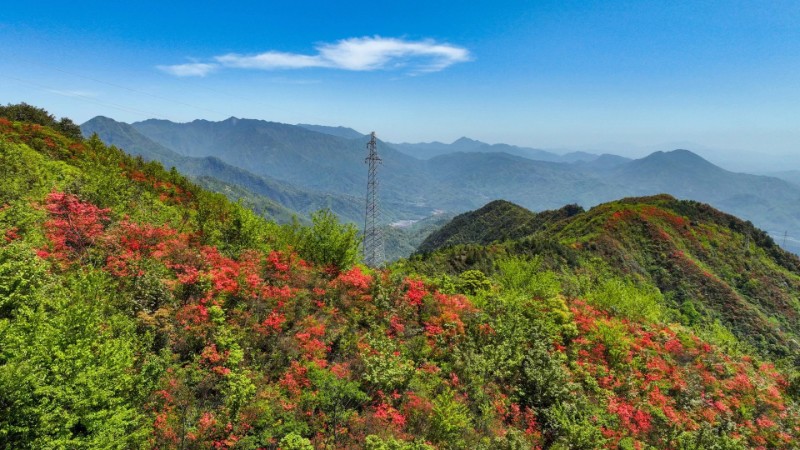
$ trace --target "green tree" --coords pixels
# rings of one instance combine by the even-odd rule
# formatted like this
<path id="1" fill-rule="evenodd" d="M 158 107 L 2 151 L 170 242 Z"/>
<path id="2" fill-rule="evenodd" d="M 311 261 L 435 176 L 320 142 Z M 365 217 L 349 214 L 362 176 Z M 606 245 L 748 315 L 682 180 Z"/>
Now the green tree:
<path id="1" fill-rule="evenodd" d="M 491 283 L 483 272 L 479 270 L 468 270 L 459 275 L 456 285 L 457 289 L 465 294 L 474 295 L 478 295 L 485 294 L 491 291 L 492 287 Z"/>
<path id="2" fill-rule="evenodd" d="M 321 410 L 325 412 L 329 422 L 334 448 L 336 448 L 338 443 L 337 429 L 346 422 L 356 409 L 369 400 L 369 396 L 360 390 L 359 383 L 339 378 L 328 370 L 313 369 L 308 373 L 314 387 L 318 389 L 318 394 L 315 399 Z"/>
<path id="3" fill-rule="evenodd" d="M 408 442 L 390 437 L 383 439 L 376 435 L 370 435 L 366 437 L 365 446 L 365 450 L 433 450 L 433 447 L 424 443 L 418 442 Z"/>
<path id="4" fill-rule="evenodd" d="M 450 389 L 440 394 L 434 399 L 434 403 L 431 420 L 431 429 L 430 434 L 434 441 L 441 444 L 442 448 L 453 449 L 467 448 L 465 437 L 472 428 L 472 424 L 468 407 L 456 399 L 454 394 Z"/>
<path id="5" fill-rule="evenodd" d="M 58 121 L 45 109 L 36 107 L 23 102 L 18 104 L 9 104 L 5 106 L 0 106 L 0 116 L 8 119 L 12 121 L 16 121 L 32 123 L 53 128 L 70 138 L 78 140 L 82 139 L 81 128 L 68 118 L 62 118 Z"/>
<path id="6" fill-rule="evenodd" d="M 312 226 L 308 227 L 300 225 L 296 219 L 293 224 L 285 226 L 287 240 L 302 258 L 323 266 L 335 268 L 341 271 L 348 269 L 359 261 L 360 240 L 358 236 L 358 231 L 353 224 L 341 224 L 336 215 L 329 210 L 325 209 L 316 212 L 311 215 Z"/>
<path id="7" fill-rule="evenodd" d="M 313 446 L 309 440 L 295 433 L 290 433 L 281 439 L 279 446 L 281 450 L 313 450 Z"/>

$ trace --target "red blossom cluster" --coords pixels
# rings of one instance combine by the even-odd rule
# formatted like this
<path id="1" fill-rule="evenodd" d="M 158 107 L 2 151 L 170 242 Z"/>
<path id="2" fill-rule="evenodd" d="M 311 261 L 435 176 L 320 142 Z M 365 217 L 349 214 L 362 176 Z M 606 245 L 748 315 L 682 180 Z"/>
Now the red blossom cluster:
<path id="1" fill-rule="evenodd" d="M 769 442 L 786 445 L 786 430 L 776 425 L 787 418 L 784 394 L 785 380 L 771 365 L 757 365 L 745 357 L 742 361 L 736 361 L 694 336 L 683 334 L 664 326 L 652 329 L 617 318 L 593 308 L 584 302 L 576 300 L 571 302 L 571 311 L 581 333 L 564 351 L 575 352 L 577 365 L 598 379 L 598 384 L 610 393 L 606 409 L 617 418 L 618 425 L 604 427 L 604 435 L 614 444 L 628 436 L 635 438 L 637 442 L 663 448 L 675 445 L 666 435 L 652 433 L 655 416 L 663 417 L 667 422 L 658 424 L 680 430 L 697 430 L 704 425 L 714 427 L 724 421 L 734 424 L 737 436 L 757 449 Z M 610 360 L 605 344 L 619 346 L 619 342 L 604 342 L 600 328 L 624 326 L 630 339 L 626 364 L 616 365 Z M 686 401 L 687 396 L 697 396 L 698 401 Z M 761 415 L 753 416 L 754 411 L 765 411 Z"/>
<path id="2" fill-rule="evenodd" d="M 39 250 L 39 255 L 43 257 L 51 257 L 68 264 L 73 260 L 80 259 L 91 246 L 95 244 L 103 233 L 109 220 L 109 210 L 100 208 L 90 203 L 79 200 L 77 196 L 60 192 L 51 192 L 46 199 L 45 208 L 51 217 L 45 223 L 46 236 L 50 242 L 50 247 Z"/>

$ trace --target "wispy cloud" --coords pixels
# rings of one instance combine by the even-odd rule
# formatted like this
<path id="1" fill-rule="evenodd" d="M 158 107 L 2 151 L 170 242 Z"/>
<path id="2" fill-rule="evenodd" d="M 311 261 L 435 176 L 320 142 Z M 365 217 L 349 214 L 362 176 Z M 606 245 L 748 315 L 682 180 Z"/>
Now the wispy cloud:
<path id="1" fill-rule="evenodd" d="M 470 57 L 469 51 L 464 48 L 446 44 L 437 43 L 433 40 L 413 41 L 407 41 L 398 39 L 374 37 L 375 38 L 357 38 L 342 40 L 334 44 L 327 44 L 317 47 L 322 58 L 338 68 L 349 70 L 373 70 L 397 67 L 406 67 L 413 71 L 420 71 L 425 72 L 438 71 L 456 63 L 468 61 Z"/>
<path id="2" fill-rule="evenodd" d="M 49 92 L 64 96 L 71 97 L 75 97 L 94 98 L 100 95 L 96 92 L 91 91 L 75 90 L 68 90 L 48 89 Z"/>
<path id="3" fill-rule="evenodd" d="M 310 68 L 327 68 L 353 71 L 400 70 L 413 74 L 441 71 L 454 64 L 469 61 L 471 57 L 470 52 L 464 48 L 431 40 L 411 41 L 395 38 L 385 38 L 377 36 L 345 39 L 332 43 L 323 43 L 316 46 L 316 54 L 304 54 L 283 52 L 272 50 L 258 54 L 247 55 L 231 53 L 214 57 L 214 62 L 158 66 L 159 69 L 177 76 L 204 76 L 212 71 L 222 67 L 243 69 L 282 70 Z"/>
<path id="4" fill-rule="evenodd" d="M 157 66 L 158 69 L 173 75 L 181 77 L 194 76 L 198 76 L 203 77 L 217 69 L 220 65 L 213 63 L 198 63 L 189 63 L 173 65 L 161 65 Z"/>
<path id="5" fill-rule="evenodd" d="M 318 56 L 312 56 L 288 53 L 271 51 L 259 54 L 247 56 L 233 53 L 215 57 L 215 60 L 227 67 L 235 68 L 268 70 L 275 69 L 295 69 L 311 67 L 329 67 L 323 59 Z"/>

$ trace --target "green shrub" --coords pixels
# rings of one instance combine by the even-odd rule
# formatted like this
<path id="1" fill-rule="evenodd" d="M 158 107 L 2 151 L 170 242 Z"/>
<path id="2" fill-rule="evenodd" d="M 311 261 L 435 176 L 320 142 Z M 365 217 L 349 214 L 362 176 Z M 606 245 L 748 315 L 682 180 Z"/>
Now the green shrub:
<path id="1" fill-rule="evenodd" d="M 531 260 L 527 260 L 520 257 L 509 257 L 496 261 L 497 269 L 496 277 L 500 284 L 507 290 L 538 298 L 549 298 L 555 296 L 560 292 L 561 288 L 560 284 L 555 274 L 551 271 L 541 270 L 541 258 L 538 257 Z"/>
<path id="2" fill-rule="evenodd" d="M 453 449 L 459 449 L 466 448 L 466 443 L 465 439 L 466 435 L 472 427 L 468 406 L 456 400 L 453 391 L 447 390 L 437 396 L 434 400 L 433 413 L 431 419 L 431 427 L 430 434 L 433 441 L 439 443 L 442 448 Z"/>
<path id="3" fill-rule="evenodd" d="M 389 437 L 385 439 L 381 439 L 379 436 L 373 435 L 366 436 L 365 446 L 365 450 L 433 450 L 433 447 L 423 443 L 413 442 L 409 442 L 398 440 L 393 437 Z"/>
<path id="4" fill-rule="evenodd" d="M 295 433 L 290 433 L 280 440 L 279 447 L 283 450 L 313 450 L 313 446 L 309 440 Z"/>
<path id="5" fill-rule="evenodd" d="M 616 278 L 612 278 L 604 282 L 588 295 L 588 300 L 595 306 L 615 313 L 631 319 L 645 319 L 656 322 L 660 321 L 664 315 L 661 292 L 654 288 L 640 287 L 631 282 Z"/>
<path id="6" fill-rule="evenodd" d="M 352 224 L 341 224 L 335 214 L 328 210 L 320 210 L 311 215 L 312 226 L 303 226 L 297 221 L 284 227 L 287 243 L 293 247 L 302 258 L 323 266 L 336 268 L 341 271 L 348 269 L 360 260 L 360 241 L 356 227 Z"/>

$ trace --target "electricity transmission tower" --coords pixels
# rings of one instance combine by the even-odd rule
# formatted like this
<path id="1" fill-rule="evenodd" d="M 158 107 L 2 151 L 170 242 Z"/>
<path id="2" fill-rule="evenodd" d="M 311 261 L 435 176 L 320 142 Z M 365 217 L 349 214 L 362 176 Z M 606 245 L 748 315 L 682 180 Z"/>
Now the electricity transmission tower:
<path id="1" fill-rule="evenodd" d="M 380 213 L 378 201 L 378 191 L 377 168 L 381 161 L 377 153 L 377 143 L 375 132 L 371 132 L 371 140 L 367 143 L 367 148 L 369 153 L 365 161 L 368 165 L 368 175 L 365 220 L 363 247 L 365 265 L 366 264 L 371 267 L 378 267 L 385 261 L 384 250 L 383 232 L 379 227 L 380 217 Z"/>

